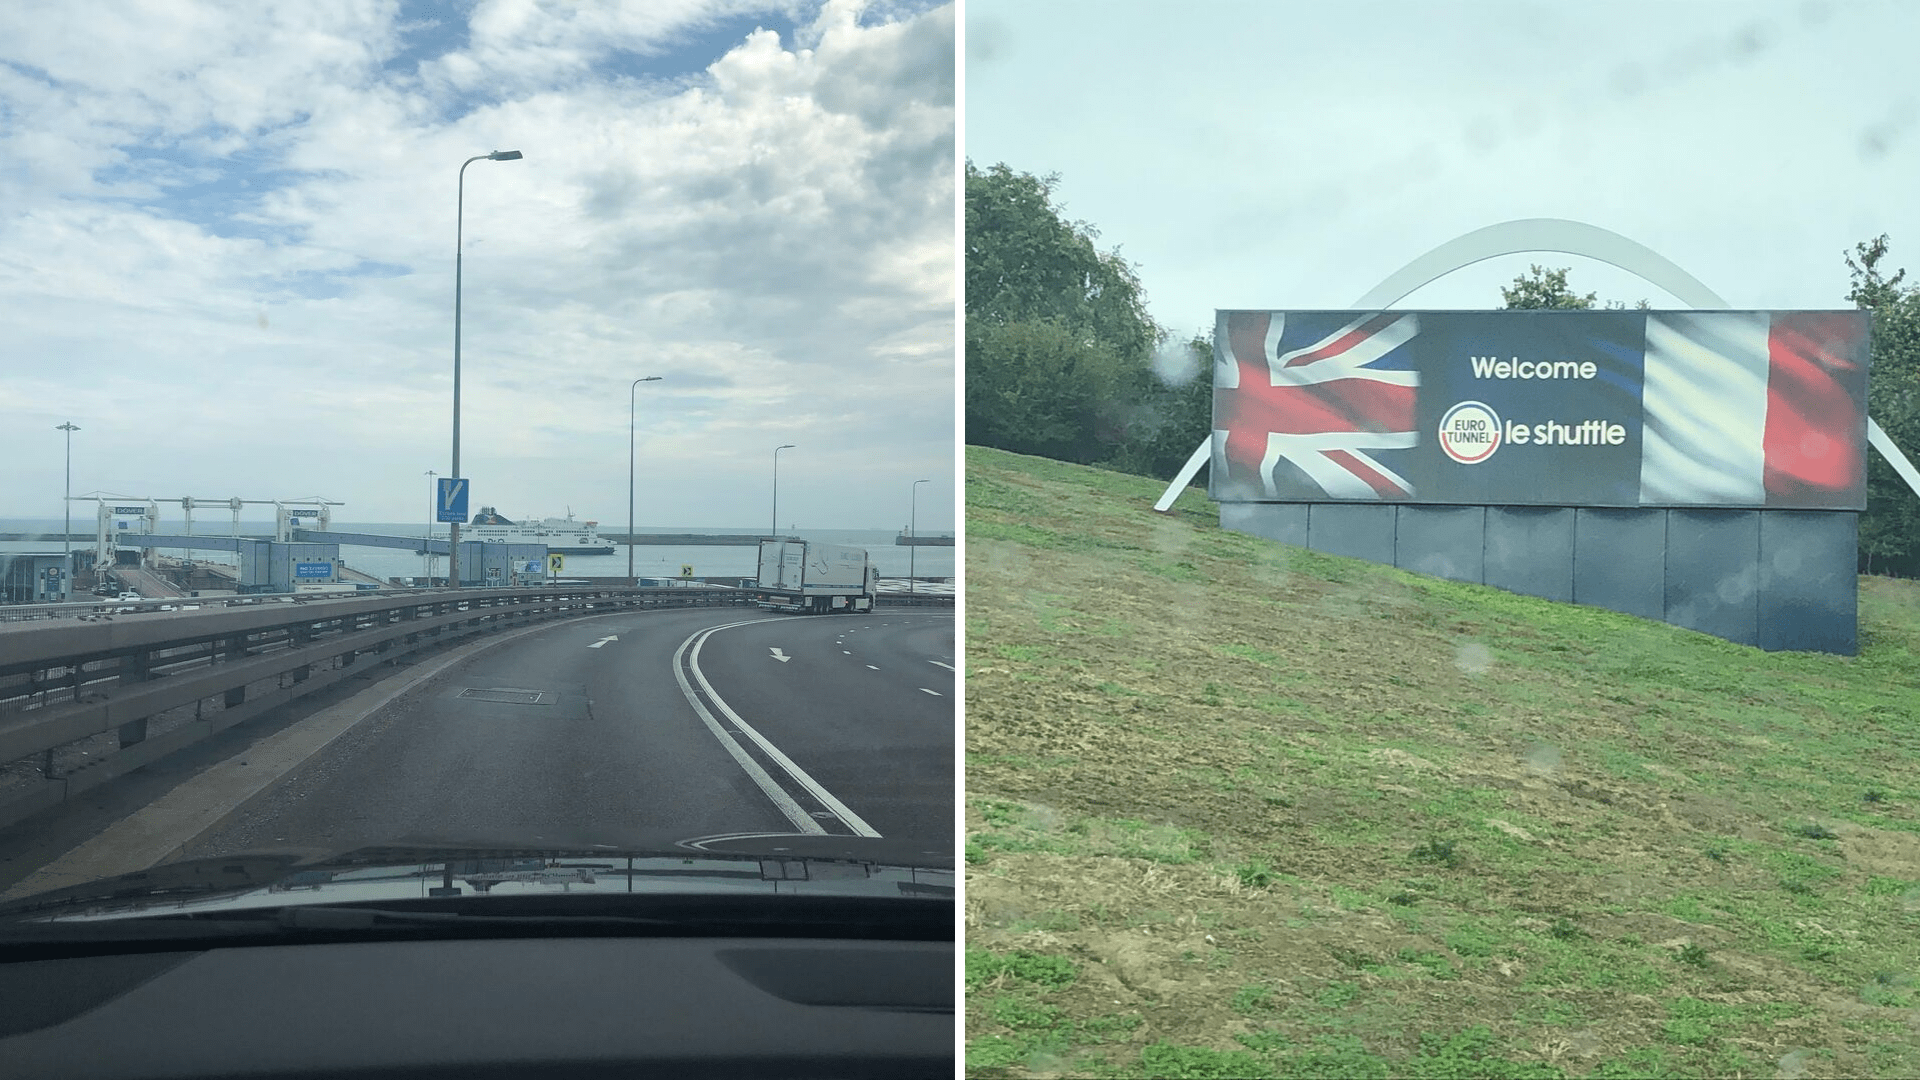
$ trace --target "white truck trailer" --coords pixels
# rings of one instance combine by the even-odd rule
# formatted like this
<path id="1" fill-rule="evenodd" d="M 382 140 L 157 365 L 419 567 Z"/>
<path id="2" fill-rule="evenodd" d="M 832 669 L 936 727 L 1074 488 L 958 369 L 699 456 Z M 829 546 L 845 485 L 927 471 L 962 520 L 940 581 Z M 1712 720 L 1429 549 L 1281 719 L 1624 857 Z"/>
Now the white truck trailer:
<path id="1" fill-rule="evenodd" d="M 804 612 L 864 612 L 872 609 L 878 588 L 878 573 L 865 548 L 826 544 L 803 540 L 764 540 L 760 542 L 758 574 L 754 589 L 759 605 L 770 609 Z"/>

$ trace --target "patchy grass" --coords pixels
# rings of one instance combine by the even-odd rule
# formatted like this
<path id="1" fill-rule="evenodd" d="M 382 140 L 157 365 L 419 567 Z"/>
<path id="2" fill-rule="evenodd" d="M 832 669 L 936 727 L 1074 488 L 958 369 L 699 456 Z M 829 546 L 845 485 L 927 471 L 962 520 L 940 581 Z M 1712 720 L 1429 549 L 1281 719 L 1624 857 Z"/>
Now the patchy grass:
<path id="1" fill-rule="evenodd" d="M 971 1076 L 1555 1077 L 1920 1075 L 1920 787 L 1911 780 L 1920 738 L 1920 587 L 1863 577 L 1860 657 L 1765 653 L 1650 621 L 1436 580 L 1220 531 L 1214 506 L 1190 491 L 1167 516 L 1152 513 L 1152 481 L 974 448 L 968 451 L 967 1070 Z"/>

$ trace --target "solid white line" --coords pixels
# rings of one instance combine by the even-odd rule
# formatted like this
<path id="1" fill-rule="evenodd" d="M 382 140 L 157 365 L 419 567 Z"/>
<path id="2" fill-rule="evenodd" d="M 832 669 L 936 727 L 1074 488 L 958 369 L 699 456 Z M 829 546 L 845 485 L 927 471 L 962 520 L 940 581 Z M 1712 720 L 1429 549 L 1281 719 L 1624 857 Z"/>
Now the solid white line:
<path id="1" fill-rule="evenodd" d="M 673 657 L 674 676 L 684 695 L 710 731 L 728 753 L 798 830 L 815 835 L 824 835 L 826 831 L 732 738 L 706 708 L 699 701 L 681 668 L 680 659 L 697 637 L 701 640 L 718 629 L 765 620 L 745 620 L 698 632 L 682 642 Z M 712 698 L 723 710 L 732 715 L 716 695 Z M 707 681 L 702 677 L 700 681 L 704 687 Z"/>
<path id="2" fill-rule="evenodd" d="M 943 668 L 951 672 L 957 670 L 952 666 L 937 660 L 930 660 L 927 662 Z"/>
<path id="3" fill-rule="evenodd" d="M 936 691 L 925 688 L 919 688 L 922 692 L 927 693 L 933 696 L 944 696 Z"/>
<path id="4" fill-rule="evenodd" d="M 698 657 L 707 635 L 728 626 L 723 626 L 704 631 L 688 659 L 688 665 L 708 696 L 738 729 L 752 740 L 793 778 L 851 829 L 862 836 L 877 837 L 881 835 L 828 791 L 743 719 L 717 694 L 699 666 Z M 825 832 L 809 816 L 807 823 L 816 832 Z M 677 677 L 680 673 L 676 658 L 675 671 Z"/>

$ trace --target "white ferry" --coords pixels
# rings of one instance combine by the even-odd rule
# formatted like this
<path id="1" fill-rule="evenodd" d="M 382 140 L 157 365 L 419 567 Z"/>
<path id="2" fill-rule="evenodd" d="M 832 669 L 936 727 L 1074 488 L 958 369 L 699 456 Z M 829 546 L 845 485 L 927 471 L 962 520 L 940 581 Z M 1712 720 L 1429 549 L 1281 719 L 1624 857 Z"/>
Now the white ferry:
<path id="1" fill-rule="evenodd" d="M 576 522 L 570 511 L 565 518 L 547 518 L 538 523 L 517 523 L 499 515 L 494 507 L 483 507 L 472 519 L 469 538 L 486 542 L 544 544 L 551 553 L 578 555 L 603 555 L 615 553 L 616 546 L 613 542 L 596 535 L 597 521 Z"/>

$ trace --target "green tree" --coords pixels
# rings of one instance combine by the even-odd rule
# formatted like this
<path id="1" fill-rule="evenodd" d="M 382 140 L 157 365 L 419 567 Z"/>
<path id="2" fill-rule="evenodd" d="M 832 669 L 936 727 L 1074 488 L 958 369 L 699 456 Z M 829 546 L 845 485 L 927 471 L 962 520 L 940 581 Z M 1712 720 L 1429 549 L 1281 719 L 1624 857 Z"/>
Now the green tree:
<path id="1" fill-rule="evenodd" d="M 1156 355 L 1156 361 L 1133 405 L 1115 411 L 1112 418 L 1120 424 L 1116 449 L 1106 464 L 1115 469 L 1169 480 L 1182 467 L 1197 443 L 1212 427 L 1214 349 L 1211 334 L 1181 342 L 1170 338 Z"/>
<path id="2" fill-rule="evenodd" d="M 1096 341 L 1056 319 L 1039 319 L 997 324 L 969 318 L 966 329 L 966 439 L 970 443 L 1082 463 L 1095 463 L 1108 455 L 1118 437 L 1112 420 L 1137 381 L 1136 373 Z"/>
<path id="3" fill-rule="evenodd" d="M 1846 258 L 1853 284 L 1846 299 L 1872 314 L 1872 332 L 1868 411 L 1891 439 L 1911 457 L 1920 446 L 1920 288 L 1901 286 L 1907 273 L 1903 268 L 1889 276 L 1880 268 L 1890 249 L 1887 235 L 1857 244 Z M 1867 508 L 1859 523 L 1860 570 L 1909 576 L 1920 574 L 1920 499 L 1877 452 L 1868 453 Z"/>
<path id="4" fill-rule="evenodd" d="M 1115 456 L 1132 426 L 1130 418 L 1153 383 L 1149 359 L 1162 334 L 1147 314 L 1138 277 L 1118 252 L 1098 250 L 1092 225 L 1064 220 L 1052 199 L 1059 177 L 1017 173 L 1003 163 L 981 170 L 966 162 L 965 250 L 966 328 L 966 436 L 969 442 L 1085 463 L 1102 463 Z"/>
<path id="5" fill-rule="evenodd" d="M 1501 289 L 1506 309 L 1590 310 L 1596 306 L 1597 294 L 1590 292 L 1584 296 L 1574 293 L 1567 282 L 1568 268 L 1546 269 L 1536 264 L 1531 266 L 1527 274 L 1516 277 L 1512 286 Z M 1604 305 L 1605 310 L 1625 310 L 1630 306 L 1623 301 L 1608 300 Z M 1635 309 L 1645 310 L 1651 307 L 1649 301 L 1643 298 L 1630 305 Z"/>
<path id="6" fill-rule="evenodd" d="M 1596 294 L 1590 292 L 1584 296 L 1574 293 L 1567 284 L 1568 267 L 1548 270 L 1536 264 L 1531 266 L 1528 273 L 1515 278 L 1512 287 L 1502 287 L 1501 291 L 1506 309 L 1531 309 L 1576 310 L 1594 308 L 1597 299 Z"/>

